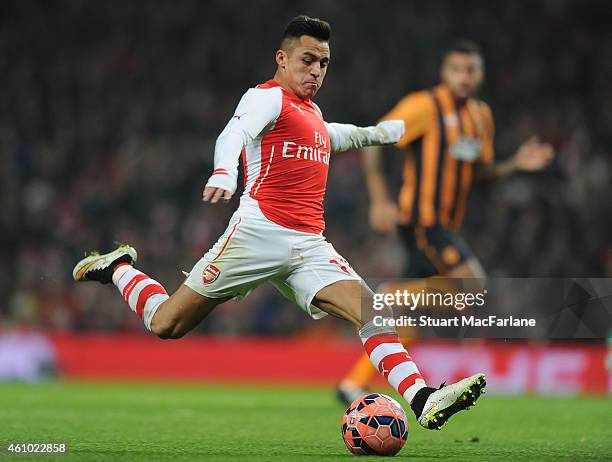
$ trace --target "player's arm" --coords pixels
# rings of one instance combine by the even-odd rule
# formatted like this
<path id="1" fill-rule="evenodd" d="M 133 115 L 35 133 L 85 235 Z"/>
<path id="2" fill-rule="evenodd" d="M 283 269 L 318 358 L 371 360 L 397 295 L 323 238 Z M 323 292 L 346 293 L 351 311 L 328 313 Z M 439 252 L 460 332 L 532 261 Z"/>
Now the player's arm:
<path id="1" fill-rule="evenodd" d="M 494 180 L 507 177 L 518 172 L 526 172 L 542 170 L 553 160 L 555 153 L 551 144 L 541 142 L 535 135 L 519 146 L 517 150 L 509 159 L 493 163 L 493 148 L 494 126 L 493 118 L 490 108 L 485 105 L 483 109 L 487 126 L 487 134 L 484 141 L 481 162 L 476 169 L 476 178 L 479 180 Z"/>
<path id="2" fill-rule="evenodd" d="M 384 174 L 382 161 L 383 147 L 370 147 L 363 150 L 363 164 L 366 184 L 370 198 L 369 221 L 372 228 L 376 231 L 387 234 L 395 232 L 398 216 L 397 204 L 390 196 L 387 186 L 387 182 Z M 403 121 L 405 126 L 405 132 L 395 145 L 400 148 L 404 147 L 424 134 L 428 127 L 434 110 L 431 98 L 427 93 L 422 92 L 409 95 L 401 100 L 383 119 L 398 119 Z"/>
<path id="3" fill-rule="evenodd" d="M 477 179 L 482 180 L 493 180 L 507 177 L 518 172 L 531 172 L 541 170 L 548 166 L 555 156 L 554 149 L 550 143 L 545 143 L 540 141 L 536 135 L 529 139 L 520 145 L 516 152 L 509 159 L 495 163 L 489 164 L 479 164 L 476 171 Z"/>
<path id="4" fill-rule="evenodd" d="M 365 127 L 359 127 L 350 124 L 330 123 L 325 124 L 329 134 L 332 153 L 341 152 L 353 149 L 365 148 L 372 151 L 370 158 L 372 164 L 379 163 L 381 146 L 397 143 L 405 133 L 405 124 L 403 120 L 385 120 L 375 126 Z M 377 211 L 381 210 L 392 216 L 379 219 L 370 220 L 375 229 L 381 232 L 394 232 L 397 212 L 394 203 L 389 200 L 380 167 L 375 167 L 379 174 L 375 176 L 366 176 L 368 183 L 368 190 L 377 197 L 386 197 L 385 201 L 380 202 L 388 207 L 373 209 Z M 392 225 L 384 225 L 391 221 Z M 379 222 L 384 224 L 378 226 Z"/>
<path id="5" fill-rule="evenodd" d="M 353 149 L 365 148 L 372 151 L 371 157 L 372 163 L 379 162 L 378 156 L 380 156 L 381 146 L 396 143 L 401 139 L 405 132 L 405 124 L 403 120 L 385 120 L 375 126 L 365 127 L 359 127 L 350 124 L 330 123 L 325 124 L 329 134 L 332 152 L 341 152 Z M 397 212 L 394 203 L 389 200 L 387 195 L 385 202 L 380 202 L 388 207 L 372 209 L 377 212 L 381 211 L 386 214 L 391 214 L 390 218 L 384 217 L 378 219 L 370 220 L 375 229 L 382 232 L 394 232 Z M 367 176 L 368 190 L 377 197 L 386 195 L 386 186 L 381 173 L 375 178 Z M 394 223 L 390 226 L 384 226 L 390 222 Z M 378 226 L 379 222 L 384 225 Z M 381 169 L 377 168 L 379 174 Z"/>
<path id="6" fill-rule="evenodd" d="M 206 202 L 216 203 L 221 199 L 228 201 L 235 192 L 237 188 L 238 168 L 239 158 L 242 150 L 246 144 L 257 137 L 273 123 L 280 113 L 281 105 L 280 94 L 270 89 L 249 89 L 239 103 L 233 116 L 216 140 L 214 156 L 214 170 L 204 189 L 202 200 Z"/>
<path id="7" fill-rule="evenodd" d="M 375 231 L 386 234 L 394 233 L 398 217 L 398 212 L 396 203 L 391 198 L 387 186 L 382 163 L 383 148 L 379 146 L 375 146 L 363 149 L 363 164 L 366 184 L 370 199 L 369 220 L 370 225 Z"/>
<path id="8" fill-rule="evenodd" d="M 405 132 L 405 126 L 403 120 L 387 120 L 381 122 L 375 126 L 363 127 L 359 127 L 351 124 L 333 123 L 324 123 L 330 136 L 331 148 L 332 153 L 342 152 L 353 149 L 358 149 L 371 146 L 378 146 L 397 143 Z"/>

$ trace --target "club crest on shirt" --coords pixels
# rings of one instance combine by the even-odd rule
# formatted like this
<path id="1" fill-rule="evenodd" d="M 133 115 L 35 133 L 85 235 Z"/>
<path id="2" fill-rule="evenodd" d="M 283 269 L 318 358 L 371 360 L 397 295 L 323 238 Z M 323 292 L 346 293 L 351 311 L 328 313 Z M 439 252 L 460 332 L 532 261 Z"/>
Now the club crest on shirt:
<path id="1" fill-rule="evenodd" d="M 215 265 L 211 264 L 210 264 L 205 267 L 205 268 L 203 272 L 203 276 L 202 276 L 204 285 L 205 284 L 210 284 L 214 282 L 219 276 L 220 275 L 220 271 Z"/>

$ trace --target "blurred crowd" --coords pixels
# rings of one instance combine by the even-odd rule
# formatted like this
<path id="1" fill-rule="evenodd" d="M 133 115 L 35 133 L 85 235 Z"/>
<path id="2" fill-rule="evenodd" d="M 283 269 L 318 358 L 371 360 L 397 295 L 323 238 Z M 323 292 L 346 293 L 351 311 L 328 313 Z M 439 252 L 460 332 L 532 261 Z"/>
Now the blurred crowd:
<path id="1" fill-rule="evenodd" d="M 212 168 L 213 144 L 245 89 L 271 78 L 280 35 L 289 19 L 299 13 L 320 17 L 332 23 L 332 60 L 325 83 L 316 100 L 329 121 L 371 124 L 407 92 L 435 85 L 442 49 L 455 36 L 477 40 L 484 50 L 487 80 L 481 95 L 492 106 L 496 121 L 496 156 L 503 159 L 534 133 L 556 145 L 557 159 L 546 171 L 477 187 L 472 195 L 463 234 L 491 276 L 612 277 L 612 37 L 607 1 L 467 2 L 365 1 L 209 1 L 5 1 L 0 18 L 0 71 L 3 90 L 0 100 L 0 263 L 0 325 L 27 323 L 49 330 L 142 330 L 141 320 L 131 314 L 113 287 L 72 283 L 71 268 L 87 249 L 109 250 L 115 241 L 130 243 L 139 250 L 139 267 L 173 291 L 195 263 L 223 231 L 236 204 L 211 206 L 200 203 L 201 191 Z M 367 200 L 358 152 L 340 154 L 331 161 L 326 203 L 327 237 L 366 280 L 396 276 L 402 267 L 402 246 L 393 238 L 376 235 L 367 225 Z M 278 334 L 316 329 L 303 313 L 268 287 L 262 287 L 244 301 L 225 305 L 199 328 L 205 332 Z M 402 153 L 389 151 L 387 166 L 392 172 Z"/>

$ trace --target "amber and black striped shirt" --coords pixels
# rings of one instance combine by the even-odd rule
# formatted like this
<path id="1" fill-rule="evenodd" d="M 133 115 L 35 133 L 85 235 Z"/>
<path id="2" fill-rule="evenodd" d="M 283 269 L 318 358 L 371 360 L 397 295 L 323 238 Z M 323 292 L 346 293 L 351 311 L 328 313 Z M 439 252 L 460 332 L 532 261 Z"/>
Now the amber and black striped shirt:
<path id="1" fill-rule="evenodd" d="M 411 224 L 429 228 L 438 223 L 445 227 L 457 230 L 461 225 L 472 181 L 474 163 L 489 163 L 493 161 L 494 122 L 489 105 L 472 97 L 459 106 L 455 102 L 451 92 L 443 84 L 432 89 L 410 94 L 403 98 L 383 119 L 400 119 L 405 121 L 406 133 L 395 146 L 402 148 L 409 147 L 404 165 L 403 182 L 398 201 L 400 212 L 400 224 Z"/>

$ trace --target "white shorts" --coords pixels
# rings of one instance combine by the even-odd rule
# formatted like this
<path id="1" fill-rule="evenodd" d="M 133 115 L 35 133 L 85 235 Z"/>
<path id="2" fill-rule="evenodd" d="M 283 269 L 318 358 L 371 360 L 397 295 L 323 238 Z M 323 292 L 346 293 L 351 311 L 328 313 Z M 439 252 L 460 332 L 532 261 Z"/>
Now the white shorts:
<path id="1" fill-rule="evenodd" d="M 311 304 L 314 297 L 322 288 L 341 280 L 362 280 L 345 259 L 341 257 L 322 235 L 302 232 L 283 227 L 267 219 L 255 204 L 246 206 L 241 205 L 232 217 L 226 230 L 216 243 L 195 265 L 184 283 L 197 292 L 209 298 L 222 298 L 229 297 L 244 298 L 258 286 L 267 281 L 271 282 L 285 297 L 299 306 L 315 319 L 323 317 L 327 314 Z"/>

